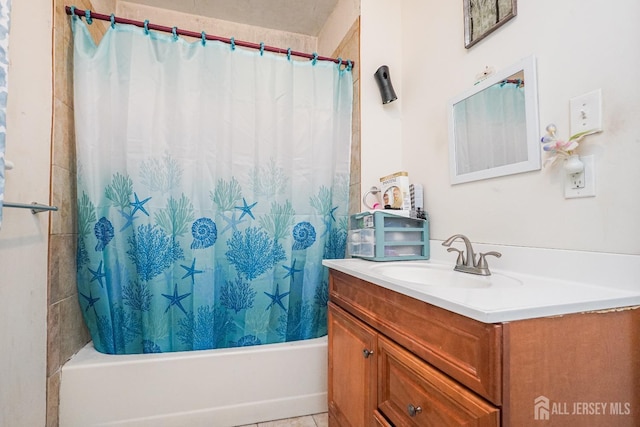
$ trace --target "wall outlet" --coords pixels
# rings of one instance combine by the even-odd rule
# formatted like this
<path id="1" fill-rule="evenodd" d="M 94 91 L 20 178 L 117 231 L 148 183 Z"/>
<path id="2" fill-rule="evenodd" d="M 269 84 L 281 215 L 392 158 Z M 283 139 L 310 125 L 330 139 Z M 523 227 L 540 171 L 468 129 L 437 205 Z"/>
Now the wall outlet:
<path id="1" fill-rule="evenodd" d="M 602 131 L 602 99 L 601 90 L 599 89 L 570 99 L 571 135 L 587 131 Z"/>
<path id="2" fill-rule="evenodd" d="M 595 164 L 593 155 L 588 156 L 581 156 L 580 159 L 584 165 L 584 169 L 582 172 L 574 174 L 566 174 L 565 181 L 565 198 L 570 198 L 595 197 Z"/>

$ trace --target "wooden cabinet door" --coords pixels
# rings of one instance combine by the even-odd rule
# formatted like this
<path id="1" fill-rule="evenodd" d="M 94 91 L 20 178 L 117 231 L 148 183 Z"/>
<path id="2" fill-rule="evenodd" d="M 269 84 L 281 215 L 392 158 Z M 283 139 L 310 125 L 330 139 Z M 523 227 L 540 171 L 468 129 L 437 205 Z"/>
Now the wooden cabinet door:
<path id="1" fill-rule="evenodd" d="M 376 403 L 376 363 L 377 357 L 376 332 L 351 316 L 333 304 L 329 302 L 328 331 L 328 376 L 328 402 L 331 427 L 365 427 L 375 425 L 373 417 Z"/>
<path id="2" fill-rule="evenodd" d="M 414 426 L 427 426 L 431 427 L 454 426 L 498 427 L 500 422 L 498 409 L 401 347 L 379 334 L 378 341 L 378 409 L 395 427 Z"/>

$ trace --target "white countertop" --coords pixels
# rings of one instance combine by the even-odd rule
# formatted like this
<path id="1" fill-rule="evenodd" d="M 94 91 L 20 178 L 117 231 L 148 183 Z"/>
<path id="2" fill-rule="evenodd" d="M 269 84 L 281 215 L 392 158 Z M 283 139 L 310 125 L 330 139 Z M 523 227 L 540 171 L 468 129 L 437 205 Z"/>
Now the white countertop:
<path id="1" fill-rule="evenodd" d="M 387 263 L 358 259 L 324 260 L 323 265 L 400 293 L 485 323 L 494 323 L 591 311 L 613 309 L 640 305 L 640 257 L 621 255 L 603 254 L 598 258 L 592 253 L 584 253 L 584 267 L 579 261 L 581 253 L 565 251 L 539 250 L 529 252 L 524 248 L 515 248 L 478 245 L 480 250 L 500 250 L 504 256 L 513 255 L 514 265 L 519 265 L 518 257 L 528 259 L 531 266 L 552 255 L 554 259 L 565 256 L 573 263 L 572 268 L 564 269 L 558 267 L 562 260 L 555 267 L 549 262 L 537 269 L 536 274 L 490 267 L 495 278 L 502 276 L 513 279 L 517 285 L 509 286 L 491 286 L 480 288 L 420 285 L 388 277 L 380 273 L 376 266 Z M 455 257 L 443 252 L 432 243 L 432 261 L 401 261 L 410 264 L 429 264 L 437 269 L 454 268 Z M 606 277 L 606 270 L 611 267 L 617 270 L 610 275 L 611 281 L 606 283 L 597 283 Z M 600 274 L 590 276 L 590 280 L 582 278 L 588 268 L 594 268 Z M 599 265 L 593 266 L 593 258 L 599 259 Z M 433 259 L 441 256 L 447 260 Z M 572 280 L 571 270 L 576 271 Z M 467 273 L 454 272 L 463 275 Z"/>

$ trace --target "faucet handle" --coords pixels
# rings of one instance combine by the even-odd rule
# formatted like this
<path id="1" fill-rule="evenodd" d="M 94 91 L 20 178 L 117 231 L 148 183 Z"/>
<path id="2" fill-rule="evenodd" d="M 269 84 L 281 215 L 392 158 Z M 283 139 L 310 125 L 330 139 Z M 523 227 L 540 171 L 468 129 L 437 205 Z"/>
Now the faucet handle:
<path id="1" fill-rule="evenodd" d="M 489 251 L 491 252 L 484 253 L 480 253 L 476 267 L 484 269 L 488 269 L 488 265 L 485 258 L 487 256 L 494 256 L 498 258 L 499 258 L 503 255 L 501 253 L 494 251 Z"/>
<path id="2" fill-rule="evenodd" d="M 463 265 L 465 261 L 464 258 L 463 251 L 456 248 L 450 247 L 448 249 L 447 247 L 447 252 L 458 252 L 458 256 L 457 258 L 456 265 Z"/>

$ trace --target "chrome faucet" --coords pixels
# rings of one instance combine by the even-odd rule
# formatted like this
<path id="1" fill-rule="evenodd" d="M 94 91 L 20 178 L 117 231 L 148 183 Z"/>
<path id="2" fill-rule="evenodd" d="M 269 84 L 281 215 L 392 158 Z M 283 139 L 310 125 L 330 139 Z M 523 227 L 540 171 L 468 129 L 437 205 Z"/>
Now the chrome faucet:
<path id="1" fill-rule="evenodd" d="M 450 237 L 442 243 L 443 246 L 448 247 L 447 251 L 450 252 L 454 251 L 459 253 L 458 254 L 456 265 L 453 270 L 467 273 L 487 276 L 491 274 L 486 261 L 486 256 L 489 255 L 497 257 L 501 257 L 501 253 L 493 251 L 485 253 L 480 253 L 477 258 L 470 241 L 467 237 L 461 234 L 457 234 Z M 449 246 L 457 239 L 461 239 L 465 243 L 466 252 Z"/>

